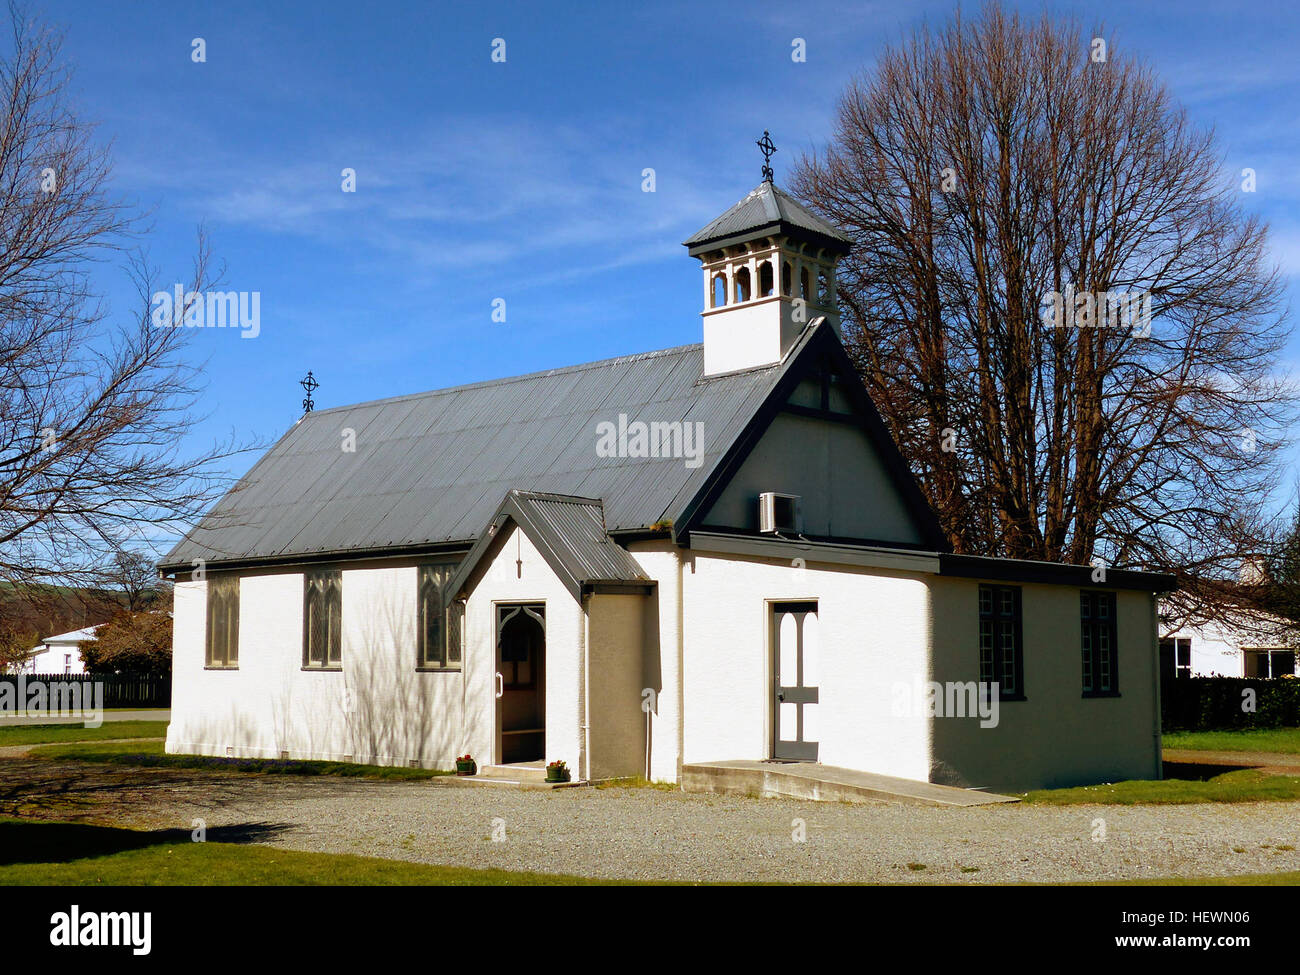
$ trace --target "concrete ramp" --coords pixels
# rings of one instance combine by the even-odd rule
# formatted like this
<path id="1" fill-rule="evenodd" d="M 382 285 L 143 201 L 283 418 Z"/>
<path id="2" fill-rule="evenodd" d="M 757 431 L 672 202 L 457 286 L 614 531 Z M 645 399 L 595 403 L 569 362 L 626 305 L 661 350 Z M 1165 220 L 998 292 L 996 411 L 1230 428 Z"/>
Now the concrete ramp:
<path id="1" fill-rule="evenodd" d="M 809 762 L 775 762 L 735 760 L 683 765 L 682 791 L 767 797 L 785 797 L 820 801 L 883 802 L 937 806 L 972 806 L 1020 801 L 1014 797 L 864 772 Z"/>

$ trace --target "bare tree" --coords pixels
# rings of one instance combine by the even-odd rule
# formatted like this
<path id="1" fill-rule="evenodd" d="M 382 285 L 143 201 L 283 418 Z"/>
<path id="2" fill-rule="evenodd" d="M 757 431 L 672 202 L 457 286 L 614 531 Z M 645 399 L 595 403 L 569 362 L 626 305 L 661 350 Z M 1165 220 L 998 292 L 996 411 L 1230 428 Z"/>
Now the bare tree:
<path id="1" fill-rule="evenodd" d="M 154 558 L 141 552 L 123 548 L 113 553 L 111 561 L 99 570 L 98 583 L 119 597 L 126 610 L 132 613 L 158 608 L 155 604 L 164 597 L 169 584 L 159 579 Z"/>
<path id="2" fill-rule="evenodd" d="M 202 235 L 186 289 L 189 303 L 159 328 L 150 318 L 158 277 L 139 248 L 140 216 L 111 194 L 109 152 L 95 142 L 94 131 L 69 105 L 69 75 L 60 58 L 60 38 L 11 7 L 12 49 L 0 56 L 0 580 L 19 586 L 46 579 L 93 584 L 101 566 L 127 543 L 189 525 L 207 507 L 225 482 L 213 465 L 233 450 L 227 443 L 193 455 L 182 448 L 198 419 L 191 413 L 201 391 L 197 369 L 181 355 L 192 330 L 175 327 L 211 282 L 208 247 Z M 124 321 L 112 320 L 94 286 L 92 272 L 120 266 L 138 291 L 140 307 Z"/>
<path id="3" fill-rule="evenodd" d="M 972 22 L 958 16 L 939 31 L 921 28 L 843 92 L 830 145 L 799 160 L 793 189 L 856 239 L 838 288 L 848 344 L 865 382 L 917 472 L 955 550 L 1031 559 L 1173 571 L 1192 590 L 1202 579 L 1236 571 L 1241 554 L 1262 550 L 1282 436 L 1294 403 L 1276 360 L 1288 334 L 1278 271 L 1267 262 L 1267 227 L 1242 210 L 1236 177 L 1227 178 L 1212 132 L 1197 130 L 1146 65 L 1116 49 L 1114 39 L 1045 16 L 1030 23 L 991 4 Z"/>

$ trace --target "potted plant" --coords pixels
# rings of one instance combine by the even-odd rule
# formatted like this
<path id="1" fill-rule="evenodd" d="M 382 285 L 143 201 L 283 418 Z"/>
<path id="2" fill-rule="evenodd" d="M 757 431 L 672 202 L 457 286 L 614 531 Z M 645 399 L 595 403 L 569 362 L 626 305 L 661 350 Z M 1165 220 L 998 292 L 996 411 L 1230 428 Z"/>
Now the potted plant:
<path id="1" fill-rule="evenodd" d="M 476 762 L 469 753 L 456 759 L 456 774 L 459 776 L 472 776 L 476 774 L 477 770 Z"/>
<path id="2" fill-rule="evenodd" d="M 546 767 L 546 782 L 570 782 L 570 772 L 566 763 L 562 760 L 556 760 L 549 763 Z"/>

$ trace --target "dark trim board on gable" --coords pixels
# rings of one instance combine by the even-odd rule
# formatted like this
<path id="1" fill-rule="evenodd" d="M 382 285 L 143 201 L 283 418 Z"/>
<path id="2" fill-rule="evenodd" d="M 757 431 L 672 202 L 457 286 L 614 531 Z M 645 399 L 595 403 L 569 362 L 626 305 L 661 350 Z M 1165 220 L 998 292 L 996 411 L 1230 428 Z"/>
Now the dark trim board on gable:
<path id="1" fill-rule="evenodd" d="M 692 550 L 769 559 L 775 557 L 792 561 L 798 557 L 805 561 L 936 574 L 940 571 L 938 553 L 864 544 L 844 544 L 806 538 L 779 537 L 747 533 L 696 530 L 692 535 Z"/>
<path id="2" fill-rule="evenodd" d="M 1078 586 L 1082 588 L 1165 592 L 1175 588 L 1173 575 L 1132 570 L 1108 569 L 1104 582 L 1093 581 L 1094 567 L 1032 561 L 961 555 L 901 547 L 893 544 L 875 544 L 851 541 L 765 535 L 752 532 L 697 529 L 693 534 L 693 549 L 764 558 L 801 559 L 807 561 L 881 568 L 979 580 Z"/>
<path id="3" fill-rule="evenodd" d="M 461 558 L 471 549 L 474 539 L 424 545 L 386 547 L 299 553 L 285 556 L 252 557 L 224 560 L 215 559 L 205 560 L 205 572 L 251 571 L 264 570 L 270 572 L 280 569 L 300 567 L 316 567 L 367 562 L 409 562 L 413 564 L 430 559 Z M 197 567 L 189 563 L 163 562 L 157 565 L 158 578 L 175 578 L 189 575 Z"/>
<path id="4" fill-rule="evenodd" d="M 939 555 L 940 575 L 996 581 L 1074 585 L 1085 588 L 1138 590 L 1156 593 L 1172 591 L 1177 588 L 1174 576 L 1170 574 L 1106 568 L 1104 581 L 1093 580 L 1095 567 L 1036 561 L 944 553 Z"/>
<path id="5" fill-rule="evenodd" d="M 753 529 L 744 529 L 726 525 L 713 525 L 705 523 L 691 530 L 691 540 L 702 537 L 712 540 L 726 537 L 800 545 L 826 545 L 886 551 L 895 551 L 932 556 L 936 555 L 934 548 L 923 543 L 909 543 L 886 539 L 806 534 L 763 533 Z M 689 547 L 694 548 L 699 547 L 693 540 Z"/>

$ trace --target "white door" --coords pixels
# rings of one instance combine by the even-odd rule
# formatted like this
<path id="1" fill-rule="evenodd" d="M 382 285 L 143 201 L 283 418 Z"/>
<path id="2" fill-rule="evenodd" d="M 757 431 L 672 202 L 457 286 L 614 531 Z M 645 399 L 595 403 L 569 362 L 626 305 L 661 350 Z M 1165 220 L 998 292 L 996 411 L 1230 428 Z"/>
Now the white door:
<path id="1" fill-rule="evenodd" d="M 816 602 L 781 602 L 772 604 L 774 725 L 773 758 L 813 761 L 818 760 L 818 619 Z"/>

